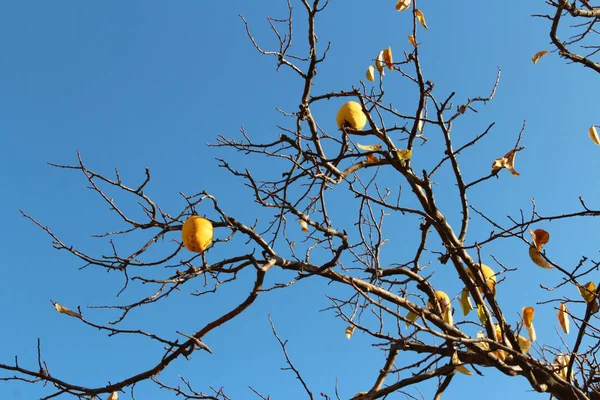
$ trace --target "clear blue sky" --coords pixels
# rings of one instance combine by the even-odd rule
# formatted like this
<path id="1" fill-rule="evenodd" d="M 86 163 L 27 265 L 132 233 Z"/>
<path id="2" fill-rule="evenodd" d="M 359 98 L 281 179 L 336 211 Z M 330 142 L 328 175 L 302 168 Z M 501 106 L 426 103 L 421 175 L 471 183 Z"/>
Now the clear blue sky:
<path id="1" fill-rule="evenodd" d="M 46 163 L 75 163 L 78 150 L 90 168 L 109 175 L 117 167 L 125 181 L 140 182 L 148 166 L 154 179 L 148 193 L 172 214 L 184 207 L 178 192 L 210 191 L 238 219 L 251 224 L 256 216 L 248 191 L 217 167 L 216 157 L 230 157 L 238 166 L 252 166 L 258 174 L 270 167 L 255 160 L 204 146 L 219 134 L 237 138 L 241 127 L 258 140 L 271 141 L 280 134 L 275 125 L 289 123 L 274 108 L 297 111 L 300 81 L 288 71 L 276 72 L 274 59 L 258 55 L 248 40 L 238 13 L 244 14 L 261 45 L 274 45 L 265 16 L 285 17 L 285 1 L 89 1 L 23 1 L 2 3 L 0 15 L 0 201 L 4 226 L 0 233 L 3 327 L 0 333 L 0 363 L 11 363 L 18 354 L 20 366 L 36 368 L 36 338 L 41 338 L 44 357 L 55 376 L 84 385 L 99 386 L 145 369 L 156 362 L 161 349 L 138 338 L 104 336 L 53 310 L 50 298 L 68 307 L 119 303 L 145 292 L 140 286 L 115 300 L 123 277 L 91 268 L 79 272 L 80 263 L 68 254 L 53 250 L 50 238 L 19 214 L 21 208 L 55 231 L 64 241 L 95 253 L 106 248 L 89 235 L 117 228 L 119 223 L 77 173 L 50 168 Z M 593 207 L 600 202 L 597 180 L 600 149 L 587 138 L 587 127 L 598 123 L 599 77 L 550 54 L 533 66 L 531 55 L 548 48 L 548 24 L 529 15 L 546 11 L 542 2 L 523 2 L 516 8 L 501 0 L 474 3 L 419 0 L 430 29 L 419 34 L 425 77 L 435 83 L 438 99 L 456 90 L 456 103 L 489 93 L 499 66 L 503 74 L 495 101 L 455 126 L 454 137 L 471 138 L 495 120 L 494 133 L 461 160 L 467 180 L 486 174 L 493 160 L 512 148 L 524 119 L 528 121 L 522 144 L 528 148 L 517 156 L 518 179 L 502 170 L 500 179 L 471 192 L 471 203 L 500 220 L 530 206 L 529 199 L 535 197 L 540 213 L 577 210 L 579 194 Z M 289 340 L 289 353 L 315 392 L 333 395 L 336 377 L 342 399 L 370 387 L 384 355 L 370 347 L 368 338 L 357 333 L 349 342 L 344 336 L 345 325 L 331 313 L 317 312 L 329 305 L 324 293 L 336 289 L 316 280 L 263 296 L 244 316 L 205 338 L 215 355 L 195 353 L 191 362 L 176 361 L 160 378 L 173 385 L 180 372 L 199 390 L 223 386 L 232 399 L 253 398 L 248 385 L 275 399 L 303 398 L 301 388 L 290 373 L 278 370 L 285 362 L 266 319 L 270 312 L 282 337 Z M 408 48 L 409 14 L 394 12 L 395 1 L 333 1 L 317 23 L 320 49 L 333 42 L 328 61 L 319 72 L 313 94 L 350 89 L 362 79 L 371 59 L 382 49 L 391 46 L 398 58 Z M 183 293 L 133 314 L 125 326 L 146 328 L 172 336 L 175 330 L 193 332 L 247 294 L 245 277 L 227 293 L 200 300 Z M 485 248 L 485 256 L 491 266 L 490 252 L 518 271 L 499 287 L 498 298 L 513 322 L 522 307 L 550 297 L 536 283 L 558 283 L 558 274 L 533 266 L 522 243 L 515 241 Z M 569 269 L 584 255 L 597 258 L 596 232 L 592 220 L 542 226 L 552 234 L 548 254 Z M 457 376 L 446 398 L 534 399 L 523 379 L 508 379 L 485 369 L 486 378 Z M 558 345 L 554 309 L 540 307 L 535 319 L 540 342 Z M 49 392 L 40 386 L 2 382 L 0 399 L 32 399 Z M 415 96 L 397 77 L 389 76 L 387 91 L 394 102 L 412 107 Z M 335 111 L 342 101 L 330 101 L 314 110 L 323 129 L 335 133 Z M 172 398 L 144 383 L 136 389 L 138 399 Z M 486 237 L 491 227 L 473 219 L 470 240 Z M 299 1 L 293 1 L 299 30 L 305 21 Z M 87 315 L 108 321 L 113 314 L 84 309 Z M 294 36 L 300 50 L 305 48 L 303 31 Z M 439 267 L 434 283 L 441 285 L 446 273 Z M 385 259 L 392 263 L 395 256 L 390 245 Z M 459 287 L 447 289 L 454 296 Z"/>

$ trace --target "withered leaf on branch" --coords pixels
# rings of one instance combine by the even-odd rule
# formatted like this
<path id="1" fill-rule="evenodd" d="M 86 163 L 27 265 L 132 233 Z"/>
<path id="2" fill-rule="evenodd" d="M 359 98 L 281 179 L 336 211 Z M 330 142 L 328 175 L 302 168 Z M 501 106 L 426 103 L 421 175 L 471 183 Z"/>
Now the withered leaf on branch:
<path id="1" fill-rule="evenodd" d="M 519 173 L 514 169 L 515 157 L 518 149 L 513 149 L 507 153 L 502 157 L 494 160 L 492 167 L 492 174 L 495 175 L 502 169 L 505 168 L 509 170 L 514 176 L 519 176 Z"/>
<path id="2" fill-rule="evenodd" d="M 557 316 L 560 325 L 563 331 L 567 334 L 569 334 L 570 330 L 570 322 L 566 305 L 564 302 L 560 304 L 559 309 Z"/>
<path id="3" fill-rule="evenodd" d="M 82 316 L 78 313 L 69 309 L 69 308 L 63 306 L 53 301 L 51 301 L 55 308 L 59 313 L 78 318 L 82 318 Z"/>
<path id="4" fill-rule="evenodd" d="M 536 248 L 537 247 L 531 246 L 529 249 L 529 255 L 532 261 L 537 265 L 543 268 L 549 269 L 553 268 L 553 267 Z"/>
<path id="5" fill-rule="evenodd" d="M 413 36 L 412 34 L 408 36 L 408 41 L 415 47 L 417 47 L 417 43 L 415 39 L 414 34 Z"/>
<path id="6" fill-rule="evenodd" d="M 408 150 L 404 149 L 405 150 L 396 150 L 396 154 L 398 158 L 402 161 L 404 161 L 409 160 L 412 156 L 412 150 Z"/>
<path id="7" fill-rule="evenodd" d="M 367 154 L 366 157 L 367 162 L 370 163 L 375 163 L 379 161 L 379 159 L 375 156 L 372 154 Z"/>
<path id="8" fill-rule="evenodd" d="M 381 150 L 382 147 L 381 144 L 365 145 L 363 145 L 359 143 L 357 143 L 357 147 L 362 150 L 365 151 L 377 151 Z"/>
<path id="9" fill-rule="evenodd" d="M 473 306 L 470 299 L 469 292 L 467 288 L 464 288 L 462 291 L 459 303 L 464 316 L 467 316 L 472 309 L 473 309 Z"/>
<path id="10" fill-rule="evenodd" d="M 353 325 L 349 325 L 345 330 L 345 335 L 348 340 L 352 337 L 355 330 L 355 326 Z"/>
<path id="11" fill-rule="evenodd" d="M 540 58 L 541 58 L 547 54 L 548 54 L 548 51 L 544 50 L 536 53 L 532 58 L 533 65 L 534 64 L 536 64 Z"/>
<path id="12" fill-rule="evenodd" d="M 534 312 L 534 308 L 532 307 L 524 307 L 522 310 L 522 317 L 523 323 L 528 332 L 531 342 L 536 341 L 536 332 L 533 324 Z"/>
<path id="13" fill-rule="evenodd" d="M 595 292 L 596 288 L 595 284 L 591 281 L 579 287 L 579 289 L 580 293 L 586 302 L 588 303 L 592 302 L 595 298 Z"/>
<path id="14" fill-rule="evenodd" d="M 424 15 L 422 11 L 418 9 L 416 9 L 415 12 L 415 14 L 418 20 L 423 27 L 424 27 L 427 31 L 428 27 L 426 23 Z"/>
<path id="15" fill-rule="evenodd" d="M 456 351 L 455 351 L 452 356 L 451 361 L 457 371 L 463 374 L 470 376 L 472 375 L 472 372 L 465 367 L 460 360 L 458 356 L 458 352 Z"/>
<path id="16" fill-rule="evenodd" d="M 107 399 L 108 400 L 119 400 L 119 397 L 117 392 L 115 391 L 113 391 L 109 396 Z"/>
<path id="17" fill-rule="evenodd" d="M 376 67 L 381 76 L 383 76 L 385 75 L 384 66 L 385 68 L 384 53 L 382 50 L 378 55 L 376 59 Z"/>
<path id="18" fill-rule="evenodd" d="M 385 63 L 389 70 L 393 70 L 393 60 L 391 47 L 386 48 L 388 49 L 383 50 L 383 58 L 385 62 Z"/>
<path id="19" fill-rule="evenodd" d="M 309 232 L 309 230 L 307 222 L 303 219 L 299 219 L 299 222 L 303 232 Z"/>
<path id="20" fill-rule="evenodd" d="M 375 76 L 374 73 L 375 69 L 374 66 L 370 65 L 366 73 L 366 77 L 369 81 L 373 81 L 375 80 Z"/>
<path id="21" fill-rule="evenodd" d="M 534 231 L 529 230 L 530 233 L 532 237 L 533 243 L 538 252 L 542 250 L 543 245 L 549 242 L 550 237 L 548 232 L 542 229 L 537 229 Z"/>
<path id="22" fill-rule="evenodd" d="M 397 11 L 403 11 L 409 8 L 411 4 L 411 0 L 398 0 L 395 7 Z"/>
<path id="23" fill-rule="evenodd" d="M 597 130 L 595 126 L 591 126 L 588 131 L 589 136 L 596 145 L 600 145 L 600 138 L 598 134 Z"/>

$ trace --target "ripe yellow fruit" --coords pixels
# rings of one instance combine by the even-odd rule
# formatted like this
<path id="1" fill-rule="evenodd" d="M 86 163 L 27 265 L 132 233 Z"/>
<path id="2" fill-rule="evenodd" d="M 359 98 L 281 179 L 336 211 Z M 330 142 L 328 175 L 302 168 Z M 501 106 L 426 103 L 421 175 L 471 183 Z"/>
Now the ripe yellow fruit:
<path id="1" fill-rule="evenodd" d="M 445 292 L 441 291 L 436 291 L 434 294 L 436 299 L 440 305 L 441 310 L 442 312 L 446 310 L 446 309 L 450 304 L 450 299 L 448 295 Z M 428 308 L 432 308 L 434 307 L 430 300 L 429 302 L 428 300 Z"/>
<path id="2" fill-rule="evenodd" d="M 452 312 L 451 301 L 449 297 L 445 292 L 441 291 L 435 291 L 434 294 L 436 299 L 440 306 L 442 313 L 442 317 L 445 322 L 450 325 L 453 325 L 453 319 Z M 430 300 L 428 303 L 428 308 L 433 309 L 434 307 Z"/>
<path id="3" fill-rule="evenodd" d="M 494 271 L 489 267 L 487 265 L 481 264 L 481 270 L 482 272 L 488 287 L 493 294 L 495 295 L 496 276 Z M 476 281 L 473 274 L 471 270 L 467 268 L 467 274 L 475 283 Z M 482 292 L 481 288 L 479 288 L 479 291 Z"/>
<path id="4" fill-rule="evenodd" d="M 367 118 L 362 109 L 362 107 L 358 102 L 351 101 L 342 105 L 337 113 L 336 120 L 338 128 L 342 129 L 343 126 L 347 126 L 352 128 L 356 130 L 362 130 L 366 124 Z"/>
<path id="5" fill-rule="evenodd" d="M 182 228 L 182 237 L 183 245 L 190 251 L 200 253 L 206 250 L 212 241 L 213 235 L 213 227 L 211 222 L 204 218 L 197 216 L 190 216 L 185 222 Z"/>

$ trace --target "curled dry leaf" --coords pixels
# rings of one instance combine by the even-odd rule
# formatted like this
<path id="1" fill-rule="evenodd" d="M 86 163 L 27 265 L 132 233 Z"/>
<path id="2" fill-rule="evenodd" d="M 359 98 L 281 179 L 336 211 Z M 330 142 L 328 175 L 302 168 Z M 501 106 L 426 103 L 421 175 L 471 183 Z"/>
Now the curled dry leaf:
<path id="1" fill-rule="evenodd" d="M 375 69 L 374 66 L 370 65 L 368 68 L 368 70 L 366 72 L 366 78 L 370 81 L 374 81 L 375 79 L 375 75 L 374 77 L 375 71 L 374 73 Z"/>
<path id="2" fill-rule="evenodd" d="M 415 47 L 417 47 L 417 43 L 415 39 L 414 35 L 409 35 L 408 37 L 408 41 Z"/>
<path id="3" fill-rule="evenodd" d="M 424 131 L 423 130 L 424 123 L 423 118 L 422 111 L 419 116 L 418 122 L 417 125 L 417 130 L 420 132 Z"/>
<path id="4" fill-rule="evenodd" d="M 476 343 L 477 347 L 478 347 L 484 350 L 489 350 L 489 344 L 485 342 L 479 342 L 481 343 Z M 485 339 L 486 337 L 484 332 L 482 331 L 478 331 L 476 335 L 477 338 L 480 339 Z"/>
<path id="5" fill-rule="evenodd" d="M 548 51 L 544 50 L 536 53 L 532 58 L 533 65 L 534 64 L 536 64 L 540 58 L 541 58 L 547 54 L 548 54 Z"/>
<path id="6" fill-rule="evenodd" d="M 355 330 L 355 326 L 353 325 L 349 325 L 345 330 L 345 335 L 348 340 L 350 340 L 353 335 L 353 334 Z"/>
<path id="7" fill-rule="evenodd" d="M 415 14 L 418 20 L 422 26 L 426 29 L 428 29 L 425 19 L 424 15 L 421 10 L 417 9 L 415 10 Z"/>
<path id="8" fill-rule="evenodd" d="M 537 265 L 543 268 L 550 269 L 554 267 L 542 256 L 542 254 L 533 246 L 532 245 L 529 249 L 529 255 L 532 261 Z"/>
<path id="9" fill-rule="evenodd" d="M 386 48 L 388 49 L 383 50 L 383 58 L 385 62 L 385 63 L 389 70 L 393 70 L 393 60 L 391 47 Z"/>
<path id="10" fill-rule="evenodd" d="M 559 323 L 563 331 L 567 334 L 569 334 L 570 330 L 570 322 L 567 308 L 566 303 L 561 303 L 559 307 L 559 310 L 557 315 Z"/>
<path id="11" fill-rule="evenodd" d="M 451 361 L 457 371 L 463 374 L 470 376 L 472 375 L 472 372 L 465 367 L 460 360 L 458 356 L 458 352 L 456 351 L 455 351 L 452 356 Z"/>
<path id="12" fill-rule="evenodd" d="M 588 303 L 592 302 L 595 298 L 595 292 L 596 288 L 594 283 L 590 281 L 584 285 L 580 286 L 579 289 L 580 293 L 586 302 Z"/>
<path id="13" fill-rule="evenodd" d="M 464 316 L 467 316 L 469 313 L 473 308 L 473 306 L 470 299 L 469 293 L 467 288 L 464 288 L 462 291 L 459 303 Z"/>
<path id="14" fill-rule="evenodd" d="M 395 7 L 398 12 L 403 11 L 409 8 L 411 4 L 411 0 L 398 0 Z"/>
<path id="15" fill-rule="evenodd" d="M 534 312 L 534 308 L 532 307 L 524 307 L 522 310 L 522 317 L 523 323 L 528 332 L 531 342 L 536 341 L 536 334 L 535 329 L 533 324 Z"/>
<path id="16" fill-rule="evenodd" d="M 567 380 L 567 372 L 568 366 L 570 359 L 569 355 L 566 355 L 561 353 L 556 356 L 553 363 L 554 367 L 558 369 L 557 373 L 562 379 Z M 573 380 L 573 371 L 571 371 L 571 375 L 569 380 Z"/>
<path id="17" fill-rule="evenodd" d="M 309 232 L 309 230 L 307 222 L 302 218 L 298 220 L 300 221 L 299 222 L 303 232 Z"/>
<path id="18" fill-rule="evenodd" d="M 534 308 L 532 307 L 524 307 L 522 310 L 522 319 L 525 326 L 526 327 L 527 327 L 531 326 L 533 321 L 534 315 Z"/>
<path id="19" fill-rule="evenodd" d="M 379 159 L 375 156 L 372 154 L 367 154 L 366 157 L 366 161 L 369 163 L 375 163 L 379 161 Z"/>
<path id="20" fill-rule="evenodd" d="M 55 302 L 52 302 L 55 308 L 59 313 L 68 315 L 69 316 L 78 318 L 82 318 L 82 316 L 78 313 L 73 311 L 66 307 L 64 307 L 59 304 Z"/>
<path id="21" fill-rule="evenodd" d="M 362 150 L 365 151 L 377 151 L 381 150 L 382 147 L 381 144 L 365 145 L 363 145 L 359 143 L 357 143 L 357 147 Z"/>
<path id="22" fill-rule="evenodd" d="M 458 108 L 458 112 L 461 114 L 464 114 L 465 113 L 467 109 L 467 105 L 464 104 L 462 105 Z"/>
<path id="23" fill-rule="evenodd" d="M 600 138 L 597 131 L 595 126 L 591 126 L 588 130 L 588 132 L 589 136 L 596 145 L 600 145 Z"/>
<path id="24" fill-rule="evenodd" d="M 541 251 L 542 248 L 544 244 L 548 243 L 550 237 L 548 232 L 542 229 L 537 229 L 534 231 L 529 230 L 530 233 L 532 237 L 535 248 L 536 247 L 537 251 Z"/>
<path id="25" fill-rule="evenodd" d="M 507 169 L 515 176 L 519 176 L 519 174 L 514 168 L 515 158 L 517 149 L 513 149 L 507 153 L 501 158 L 494 160 L 492 167 L 492 174 L 495 175 L 503 168 Z"/>
<path id="26" fill-rule="evenodd" d="M 412 155 L 412 150 L 396 150 L 396 154 L 398 158 L 402 161 L 410 160 L 410 159 Z"/>
<path id="27" fill-rule="evenodd" d="M 385 75 L 384 68 L 385 64 L 383 51 L 381 51 L 378 55 L 376 59 L 376 68 L 382 77 L 383 76 Z"/>
<path id="28" fill-rule="evenodd" d="M 118 400 L 119 398 L 118 393 L 115 391 L 113 391 L 109 396 L 107 399 L 108 400 Z"/>

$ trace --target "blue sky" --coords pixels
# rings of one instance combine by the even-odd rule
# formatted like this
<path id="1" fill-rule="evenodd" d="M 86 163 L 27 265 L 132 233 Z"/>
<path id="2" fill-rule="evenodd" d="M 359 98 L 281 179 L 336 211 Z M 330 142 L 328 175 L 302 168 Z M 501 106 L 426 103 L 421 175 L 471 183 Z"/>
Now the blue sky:
<path id="1" fill-rule="evenodd" d="M 18 354 L 21 366 L 36 367 L 36 338 L 41 337 L 43 354 L 55 376 L 93 387 L 136 373 L 155 363 L 161 348 L 130 337 L 109 338 L 53 311 L 50 299 L 69 307 L 110 304 L 133 298 L 146 290 L 139 287 L 116 299 L 123 277 L 92 269 L 78 270 L 81 264 L 64 252 L 53 251 L 50 238 L 19 214 L 24 209 L 69 243 L 93 252 L 107 248 L 89 235 L 115 229 L 120 224 L 77 173 L 50 168 L 46 163 L 75 164 L 78 150 L 89 167 L 109 175 L 118 167 L 122 178 L 133 185 L 143 179 L 144 166 L 150 168 L 153 181 L 147 193 L 173 214 L 185 206 L 178 193 L 207 190 L 219 198 L 222 207 L 250 225 L 257 216 L 269 217 L 255 207 L 240 181 L 220 170 L 214 157 L 227 157 L 238 166 L 250 166 L 257 174 L 269 172 L 269 165 L 262 160 L 207 147 L 219 134 L 238 138 L 241 127 L 257 140 L 271 141 L 280 134 L 275 125 L 290 124 L 274 108 L 297 111 L 301 82 L 285 68 L 277 73 L 274 59 L 258 55 L 250 43 L 238 14 L 245 15 L 258 41 L 266 48 L 274 44 L 265 16 L 285 17 L 285 1 L 165 2 L 154 1 L 38 2 L 3 2 L 0 18 L 0 180 L 4 227 L 0 233 L 2 292 L 4 328 L 0 332 L 0 363 L 11 363 Z M 530 199 L 535 197 L 539 212 L 547 214 L 578 209 L 578 196 L 583 196 L 593 208 L 600 199 L 596 178 L 600 149 L 589 140 L 586 129 L 597 121 L 599 82 L 596 75 L 578 66 L 567 65 L 552 53 L 533 66 L 531 56 L 539 50 L 549 49 L 548 24 L 529 15 L 547 11 L 541 2 L 524 2 L 516 9 L 499 0 L 480 3 L 418 1 L 430 28 L 418 36 L 425 77 L 435 83 L 438 100 L 456 90 L 456 105 L 470 97 L 489 94 L 499 66 L 503 73 L 495 100 L 455 124 L 454 135 L 462 143 L 496 122 L 493 132 L 477 149 L 460 158 L 467 181 L 487 173 L 494 158 L 500 157 L 513 146 L 524 120 L 528 121 L 522 144 L 527 148 L 517 156 L 518 179 L 502 170 L 499 179 L 472 190 L 470 202 L 499 220 L 530 208 Z M 285 361 L 271 332 L 267 317 L 270 312 L 281 336 L 289 341 L 289 353 L 316 392 L 333 393 L 337 377 L 342 398 L 368 388 L 384 359 L 380 351 L 371 348 L 367 337 L 357 334 L 349 341 L 344 338 L 345 324 L 323 309 L 330 305 L 324 293 L 339 290 L 322 282 L 307 282 L 265 295 L 244 315 L 205 339 L 215 354 L 194 354 L 191 362 L 177 361 L 160 377 L 173 384 L 181 373 L 199 390 L 223 386 L 231 398 L 252 398 L 248 385 L 275 398 L 302 398 L 301 388 L 290 373 L 280 370 Z M 359 83 L 372 59 L 382 49 L 391 45 L 398 59 L 404 50 L 408 51 L 409 14 L 395 12 L 393 0 L 374 2 L 347 0 L 333 1 L 316 25 L 321 49 L 331 40 L 332 49 L 316 80 L 313 94 L 350 89 Z M 247 295 L 249 276 L 240 276 L 240 281 L 216 296 L 196 300 L 182 292 L 167 301 L 133 313 L 127 327 L 141 326 L 173 336 L 175 330 L 192 332 Z M 518 271 L 499 287 L 499 300 L 515 322 L 520 308 L 551 297 L 537 285 L 558 283 L 557 271 L 540 270 L 529 261 L 524 244 L 508 241 L 484 248 Z M 575 266 L 582 254 L 597 260 L 594 221 L 581 220 L 543 225 L 551 234 L 548 255 L 567 268 Z M 486 378 L 458 376 L 446 398 L 463 398 L 466 384 L 474 397 L 534 399 L 525 382 L 484 370 Z M 414 89 L 390 73 L 385 81 L 390 100 L 410 111 L 416 108 Z M 554 310 L 548 305 L 536 314 L 539 341 L 558 345 Z M 42 387 L 7 382 L 0 386 L 0 398 L 32 399 L 49 392 Z M 313 111 L 324 129 L 335 133 L 335 113 L 342 101 L 320 102 Z M 294 39 L 299 51 L 305 49 L 301 3 L 294 1 L 298 31 Z M 137 398 L 170 398 L 150 385 L 136 387 Z M 491 228 L 475 218 L 471 224 L 470 241 L 486 236 Z M 436 154 L 425 147 L 415 150 L 415 164 L 425 166 Z M 450 190 L 437 199 L 447 206 L 450 221 L 457 216 Z M 438 265 L 433 284 L 442 285 L 449 273 Z M 399 221 L 398 238 L 406 238 L 411 222 Z M 101 311 L 92 315 L 107 321 L 112 315 Z M 391 246 L 385 256 L 389 263 L 396 257 Z M 347 208 L 337 207 L 340 225 Z"/>

